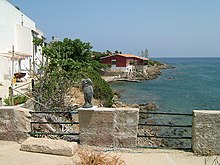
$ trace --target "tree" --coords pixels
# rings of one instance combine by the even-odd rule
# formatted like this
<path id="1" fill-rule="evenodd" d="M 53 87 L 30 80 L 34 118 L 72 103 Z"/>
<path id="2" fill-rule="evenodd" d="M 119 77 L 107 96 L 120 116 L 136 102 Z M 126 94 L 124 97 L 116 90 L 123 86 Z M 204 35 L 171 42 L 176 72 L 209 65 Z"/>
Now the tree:
<path id="1" fill-rule="evenodd" d="M 148 58 L 149 56 L 149 52 L 147 48 L 145 50 L 141 50 L 141 55 L 140 53 L 141 57 Z"/>
<path id="2" fill-rule="evenodd" d="M 44 53 L 48 55 L 50 58 L 67 59 L 69 58 L 70 59 L 81 62 L 87 62 L 91 60 L 91 51 L 92 47 L 89 42 L 83 42 L 79 39 L 72 40 L 67 38 L 66 38 L 62 41 L 64 42 L 60 41 L 52 42 L 49 47 L 45 48 Z"/>
<path id="3" fill-rule="evenodd" d="M 144 57 L 144 52 L 145 51 L 141 50 L 141 55 L 140 53 L 141 57 Z"/>
<path id="4" fill-rule="evenodd" d="M 92 51 L 92 59 L 100 62 L 101 61 L 101 57 L 108 56 L 108 54 L 104 52 L 105 53 L 100 52 Z"/>
<path id="5" fill-rule="evenodd" d="M 111 51 L 107 50 L 106 49 L 106 54 L 111 55 L 113 53 Z"/>
<path id="6" fill-rule="evenodd" d="M 146 48 L 144 52 L 144 57 L 148 58 L 149 56 L 149 52 L 147 48 Z"/>
<path id="7" fill-rule="evenodd" d="M 119 54 L 119 51 L 117 50 L 115 50 L 115 54 Z"/>
<path id="8" fill-rule="evenodd" d="M 37 46 L 43 46 L 44 41 L 45 39 L 44 38 L 40 38 L 34 37 L 32 42 Z"/>
<path id="9" fill-rule="evenodd" d="M 99 91 L 93 95 L 96 98 L 101 98 L 105 101 L 103 104 L 107 106 L 111 106 L 112 102 L 112 96 L 111 89 L 107 83 L 102 81 L 99 73 L 100 69 L 100 62 L 92 60 L 91 56 L 92 54 L 92 46 L 88 43 L 83 42 L 79 39 L 72 40 L 66 38 L 62 41 L 57 41 L 50 43 L 48 47 L 43 47 L 43 54 L 49 58 L 49 64 L 45 67 L 43 67 L 43 76 L 36 76 L 39 82 L 36 86 L 35 93 L 35 98 L 40 102 L 50 109 L 54 108 L 52 107 L 63 106 L 64 104 L 64 99 L 65 95 L 68 91 L 73 85 L 80 85 L 82 78 L 86 77 L 94 80 L 94 91 Z M 110 94 L 105 94 L 107 90 Z"/>

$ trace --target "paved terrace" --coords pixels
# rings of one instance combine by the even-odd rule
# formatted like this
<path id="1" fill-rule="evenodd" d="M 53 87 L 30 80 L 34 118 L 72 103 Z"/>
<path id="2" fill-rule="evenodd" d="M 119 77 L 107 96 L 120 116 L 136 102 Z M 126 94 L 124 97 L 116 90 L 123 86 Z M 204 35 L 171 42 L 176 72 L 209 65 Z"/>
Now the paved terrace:
<path id="1" fill-rule="evenodd" d="M 220 153 L 219 139 L 220 135 L 219 129 L 220 118 L 219 120 L 220 111 L 194 111 L 193 128 L 193 149 L 195 153 L 213 155 L 208 157 L 198 156 L 190 152 L 186 152 L 174 150 L 144 149 L 136 149 L 138 116 L 138 109 L 132 109 L 120 108 L 116 109 L 104 108 L 98 108 L 94 110 L 79 110 L 80 134 L 80 140 L 81 144 L 80 147 L 91 148 L 107 153 L 120 156 L 122 160 L 124 160 L 127 165 L 170 165 L 218 165 L 220 161 L 220 158 L 216 154 Z M 20 143 L 5 141 L 0 141 L 0 165 L 27 165 L 36 164 L 40 165 L 49 164 L 55 164 L 59 165 L 66 164 L 74 164 L 73 162 L 78 159 L 77 154 L 72 157 L 58 156 L 20 151 Z M 1 134 L 4 140 L 14 137 L 16 141 L 23 137 L 20 133 L 28 132 L 28 128 L 21 126 L 28 126 L 29 122 L 25 120 L 19 120 L 21 123 L 16 122 L 12 120 L 16 115 L 22 117 L 24 110 L 23 108 L 20 112 L 18 108 L 8 107 L 8 110 L 4 107 L 1 108 L 2 116 Z M 95 147 L 89 147 L 86 145 L 100 146 L 99 148 Z M 17 127 L 19 123 L 21 127 Z M 10 133 L 6 131 L 10 129 Z"/>
<path id="2" fill-rule="evenodd" d="M 102 151 L 106 154 L 107 153 L 112 155 L 116 155 L 120 156 L 122 160 L 124 160 L 127 165 L 217 165 L 218 160 L 220 163 L 220 158 L 216 156 L 204 157 L 206 156 L 197 156 L 190 152 L 179 151 L 175 150 L 171 150 L 149 149 L 119 149 L 91 147 L 85 146 L 83 147 Z M 35 153 L 20 151 L 20 144 L 15 142 L 5 141 L 0 141 L 0 165 L 58 165 L 66 165 L 73 164 L 74 161 L 78 160 L 77 154 L 72 157 L 59 156 L 46 154 Z M 217 160 L 214 162 L 215 158 Z"/>

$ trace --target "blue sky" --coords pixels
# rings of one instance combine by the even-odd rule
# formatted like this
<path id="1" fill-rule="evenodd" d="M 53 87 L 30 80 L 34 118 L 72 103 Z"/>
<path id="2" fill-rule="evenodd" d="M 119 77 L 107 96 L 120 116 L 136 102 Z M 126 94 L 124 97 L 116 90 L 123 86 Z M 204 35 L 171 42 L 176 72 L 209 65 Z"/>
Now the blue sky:
<path id="1" fill-rule="evenodd" d="M 19 6 L 22 12 L 36 22 L 37 27 L 43 31 L 48 41 L 50 41 L 53 35 L 61 39 L 65 38 L 69 38 L 73 39 L 78 38 L 85 42 L 90 42 L 93 46 L 93 50 L 100 51 L 104 51 L 109 50 L 113 51 L 118 50 L 124 53 L 130 53 L 137 54 L 142 50 L 148 48 L 150 57 L 220 57 L 220 0 L 64 0 L 37 0 L 33 1 L 27 0 L 8 0 L 14 5 Z"/>

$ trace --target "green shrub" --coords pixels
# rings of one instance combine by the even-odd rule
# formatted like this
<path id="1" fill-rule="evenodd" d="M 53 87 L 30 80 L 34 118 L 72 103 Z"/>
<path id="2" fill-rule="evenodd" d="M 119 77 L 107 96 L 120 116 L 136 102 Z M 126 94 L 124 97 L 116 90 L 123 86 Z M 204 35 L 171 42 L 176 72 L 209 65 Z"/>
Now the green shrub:
<path id="1" fill-rule="evenodd" d="M 16 95 L 13 97 L 14 105 L 16 105 L 21 104 L 26 102 L 27 101 L 27 97 L 22 95 Z M 10 99 L 9 97 L 5 98 L 4 99 L 4 103 L 9 106 L 11 106 Z"/>
<path id="2" fill-rule="evenodd" d="M 35 104 L 35 109 L 40 110 L 38 111 L 46 110 L 50 110 L 54 108 L 55 107 L 60 107 L 64 106 L 64 99 L 65 95 L 70 87 L 72 86 L 72 83 L 70 74 L 64 70 L 57 67 L 57 69 L 55 70 L 51 69 L 47 70 L 47 68 L 44 68 L 44 75 L 40 76 L 37 77 L 35 81 L 36 81 L 34 89 L 33 95 L 37 101 L 44 105 L 46 107 L 48 107 L 46 109 Z"/>
<path id="3" fill-rule="evenodd" d="M 158 61 L 153 60 L 149 60 L 148 64 L 152 66 L 154 66 L 156 64 L 158 66 L 162 65 L 164 64 Z"/>

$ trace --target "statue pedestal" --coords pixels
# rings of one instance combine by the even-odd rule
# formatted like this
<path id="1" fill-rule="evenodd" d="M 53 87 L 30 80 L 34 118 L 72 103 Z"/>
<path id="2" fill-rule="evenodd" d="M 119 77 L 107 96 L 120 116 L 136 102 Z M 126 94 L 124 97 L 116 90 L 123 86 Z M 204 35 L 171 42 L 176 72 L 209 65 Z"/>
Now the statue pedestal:
<path id="1" fill-rule="evenodd" d="M 100 107 L 96 108 L 92 107 L 93 108 L 82 108 L 78 109 L 79 120 L 80 134 L 80 143 L 84 145 L 90 145 L 108 147 L 137 147 L 137 138 L 139 113 L 139 109 L 133 108 L 110 108 Z"/>
<path id="2" fill-rule="evenodd" d="M 85 108 L 81 107 L 77 109 L 79 110 L 96 110 L 97 108 L 97 106 L 94 106 L 90 108 Z"/>

